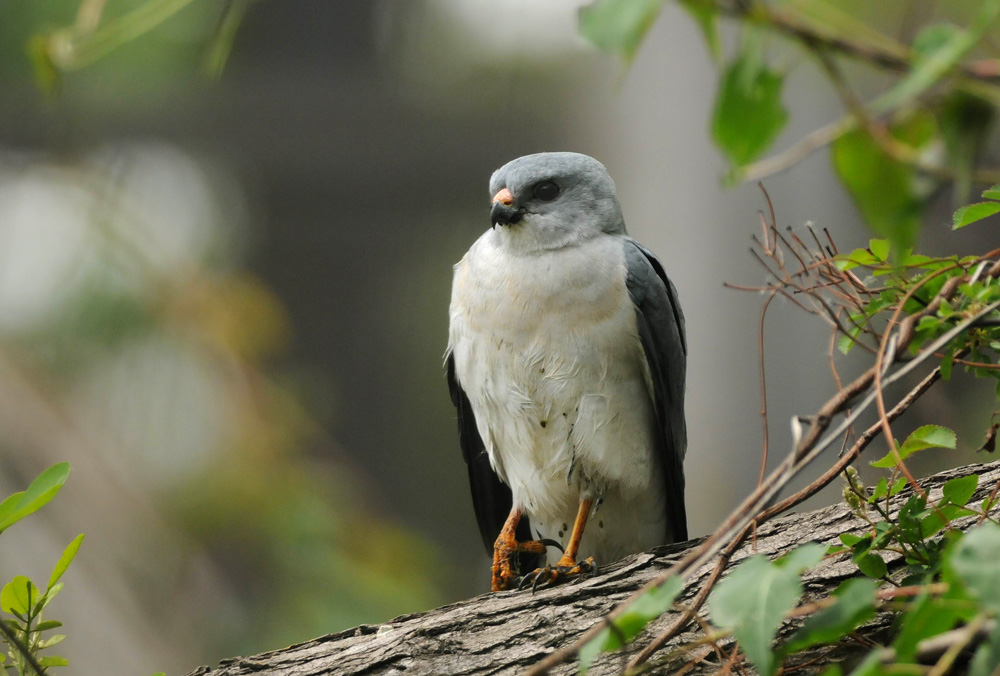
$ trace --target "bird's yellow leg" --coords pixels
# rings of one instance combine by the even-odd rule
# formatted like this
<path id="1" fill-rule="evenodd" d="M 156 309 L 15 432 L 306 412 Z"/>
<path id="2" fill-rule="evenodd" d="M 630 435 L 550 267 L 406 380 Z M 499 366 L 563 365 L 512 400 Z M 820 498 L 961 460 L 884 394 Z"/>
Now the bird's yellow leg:
<path id="1" fill-rule="evenodd" d="M 593 501 L 592 499 L 588 498 L 581 501 L 572 530 L 570 539 L 562 556 L 555 567 L 572 567 L 576 565 L 576 558 L 580 544 L 589 516 Z"/>
<path id="2" fill-rule="evenodd" d="M 516 537 L 516 530 L 522 516 L 522 512 L 515 508 L 510 513 L 494 545 L 494 552 L 492 568 L 492 580 L 491 591 L 499 591 L 508 589 L 514 586 L 519 576 L 513 563 L 518 553 L 524 553 L 545 554 L 547 544 L 540 541 L 517 542 Z"/>
<path id="3" fill-rule="evenodd" d="M 520 586 L 523 587 L 529 584 L 534 588 L 543 583 L 554 584 L 562 578 L 593 572 L 596 568 L 596 563 L 592 557 L 578 563 L 576 559 L 580 544 L 590 513 L 593 503 L 593 499 L 587 498 L 581 501 L 568 544 L 562 556 L 555 565 L 537 569 L 522 579 Z"/>

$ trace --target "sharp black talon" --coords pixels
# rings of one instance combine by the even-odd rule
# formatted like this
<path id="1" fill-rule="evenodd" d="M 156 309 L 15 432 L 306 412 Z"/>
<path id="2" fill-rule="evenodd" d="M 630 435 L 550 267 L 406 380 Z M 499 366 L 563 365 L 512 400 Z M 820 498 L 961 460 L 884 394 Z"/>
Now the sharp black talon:
<path id="1" fill-rule="evenodd" d="M 528 585 L 536 576 L 532 573 L 522 577 L 518 585 L 518 590 L 522 590 L 528 586 Z"/>
<path id="2" fill-rule="evenodd" d="M 539 542 L 547 547 L 554 547 L 558 549 L 562 553 L 566 552 L 565 551 L 562 545 L 558 542 L 551 539 L 540 539 Z"/>

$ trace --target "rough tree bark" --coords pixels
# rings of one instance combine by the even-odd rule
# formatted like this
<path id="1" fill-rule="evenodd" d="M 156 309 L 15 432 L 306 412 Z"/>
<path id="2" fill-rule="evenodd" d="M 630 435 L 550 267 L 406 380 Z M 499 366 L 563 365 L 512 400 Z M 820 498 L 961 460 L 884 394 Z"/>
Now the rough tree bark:
<path id="1" fill-rule="evenodd" d="M 553 589 L 486 594 L 426 612 L 402 616 L 380 625 L 364 625 L 273 652 L 224 660 L 218 668 L 200 667 L 188 676 L 309 676 L 323 674 L 513 674 L 521 672 L 588 629 L 616 605 L 670 565 L 671 561 L 697 542 L 693 541 L 658 548 L 604 567 L 597 576 Z M 755 548 L 748 539 L 732 558 L 729 568 L 756 551 L 774 557 L 804 542 L 834 543 L 841 532 L 862 530 L 865 525 L 841 503 L 818 510 L 779 517 L 758 528 Z M 801 665 L 807 674 L 830 662 L 851 661 L 870 650 L 861 641 L 883 642 L 890 636 L 892 615 L 883 612 L 858 632 L 862 639 L 796 656 L 794 663 Z M 651 661 L 662 661 L 674 650 L 676 655 L 651 673 L 674 674 L 696 655 L 707 658 L 686 673 L 712 673 L 720 667 L 710 647 L 680 653 L 675 649 L 695 639 L 700 632 L 690 629 L 671 640 Z M 844 555 L 828 559 L 804 575 L 806 601 L 828 595 L 843 579 L 860 573 Z M 938 474 L 921 481 L 933 499 L 940 497 L 940 488 L 947 479 L 975 473 L 981 475 L 975 501 L 984 499 L 1000 479 L 1000 462 L 962 467 Z M 672 613 L 657 620 L 626 652 L 601 656 L 589 673 L 599 675 L 620 673 L 626 662 L 650 637 L 663 630 L 676 615 Z M 678 603 L 684 603 L 692 597 L 713 566 L 706 566 L 693 577 Z M 552 674 L 576 673 L 575 662 L 557 667 Z M 963 530 L 973 526 L 975 517 L 956 522 Z M 910 494 L 908 489 L 894 499 L 896 509 Z"/>

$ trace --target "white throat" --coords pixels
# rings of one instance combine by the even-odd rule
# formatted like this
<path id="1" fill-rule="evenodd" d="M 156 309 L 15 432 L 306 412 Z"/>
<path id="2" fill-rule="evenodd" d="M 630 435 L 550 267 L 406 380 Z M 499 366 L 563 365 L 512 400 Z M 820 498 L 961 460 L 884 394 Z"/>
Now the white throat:
<path id="1" fill-rule="evenodd" d="M 574 246 L 591 239 L 601 233 L 581 228 L 569 228 L 562 230 L 543 229 L 523 220 L 518 223 L 510 225 L 497 225 L 494 229 L 494 236 L 498 245 L 505 250 L 513 254 L 524 255 L 538 254 Z"/>

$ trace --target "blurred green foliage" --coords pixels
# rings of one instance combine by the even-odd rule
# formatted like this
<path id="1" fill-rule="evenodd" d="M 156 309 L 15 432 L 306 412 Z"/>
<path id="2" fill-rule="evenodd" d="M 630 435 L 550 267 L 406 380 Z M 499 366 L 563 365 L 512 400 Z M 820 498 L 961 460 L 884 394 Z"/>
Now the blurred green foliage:
<path id="1" fill-rule="evenodd" d="M 715 24 L 722 15 L 739 18 L 742 38 L 721 74 L 711 125 L 711 135 L 731 165 L 728 181 L 756 180 L 789 168 L 815 150 L 831 144 L 835 170 L 873 231 L 891 242 L 896 252 L 915 247 L 929 198 L 942 183 L 953 182 L 957 203 L 964 202 L 973 183 L 1000 183 L 1000 169 L 977 167 L 984 141 L 994 129 L 1000 90 L 994 79 L 1000 59 L 983 56 L 998 37 L 996 21 L 1000 13 L 1000 0 L 988 0 L 967 8 L 963 3 L 941 3 L 938 15 L 925 22 L 906 45 L 897 36 L 895 12 L 905 12 L 908 4 L 837 2 L 802 0 L 736 2 L 705 0 L 685 0 L 679 3 L 695 17 L 713 55 L 720 52 Z M 769 64 L 802 58 L 818 60 L 847 109 L 842 118 L 771 158 L 758 159 L 779 139 L 789 117 L 782 103 L 785 69 Z M 632 59 L 652 21 L 666 0 L 630 4 L 611 0 L 597 0 L 581 13 L 580 32 L 599 48 Z M 898 81 L 870 103 L 863 102 L 839 63 L 852 57 L 863 64 L 900 71 Z"/>
<path id="2" fill-rule="evenodd" d="M 712 120 L 712 137 L 735 166 L 743 166 L 760 156 L 770 146 L 787 123 L 788 114 L 779 99 L 784 76 L 766 66 L 759 33 L 749 32 L 744 37 L 747 43 L 736 60 L 727 66 L 720 83 Z"/>
<path id="3" fill-rule="evenodd" d="M 54 401 L 86 404 L 77 413 L 117 456 L 112 456 L 175 527 L 193 536 L 222 572 L 232 593 L 229 620 L 206 625 L 201 635 L 214 656 L 254 652 L 362 623 L 430 607 L 440 599 L 437 552 L 418 536 L 377 516 L 356 470 L 340 460 L 282 361 L 293 334 L 281 302 L 267 286 L 240 267 L 238 242 L 231 238 L 240 224 L 228 223 L 207 174 L 202 206 L 179 211 L 155 194 L 191 179 L 198 162 L 162 148 L 112 150 L 69 167 L 39 165 L 19 174 L 22 217 L 7 226 L 31 228 L 35 199 L 57 200 L 68 190 L 83 202 L 62 212 L 65 250 L 57 260 L 30 244 L 12 255 L 35 256 L 23 285 L 52 265 L 60 268 L 51 274 L 66 280 L 55 297 L 38 305 L 18 324 L 0 331 L 0 350 L 14 351 L 33 377 L 46 381 Z M 130 181 L 117 182 L 114 167 L 121 163 Z M 194 218 L 194 227 L 175 218 Z M 151 568 L 136 574 L 157 576 Z M 149 211 L 162 204 L 168 212 Z"/>
<path id="4" fill-rule="evenodd" d="M 895 251 L 911 249 L 915 246 L 921 223 L 921 218 L 929 193 L 913 167 L 886 154 L 868 130 L 856 129 L 844 135 L 834 143 L 832 150 L 833 162 L 838 175 L 858 205 L 868 225 L 873 232 L 892 241 Z M 933 118 L 920 114 L 900 123 L 890 130 L 892 137 L 912 148 L 924 148 L 933 141 Z"/>
<path id="5" fill-rule="evenodd" d="M 97 88 L 101 99 L 113 98 L 125 103 L 138 92 L 154 97 L 174 80 L 188 78 L 200 71 L 214 77 L 222 72 L 247 4 L 247 0 L 237 0 L 219 3 L 200 0 L 39 0 L 31 2 L 17 2 L 0 4 L 0 75 L 20 77 L 30 72 L 42 90 L 55 95 L 66 83 L 82 94 L 89 88 Z M 68 82 L 65 76 L 70 72 L 75 76 Z"/>
<path id="6" fill-rule="evenodd" d="M 166 598 L 190 592 L 178 586 L 192 582 L 168 567 L 176 560 L 207 553 L 223 584 L 200 611 L 221 618 L 197 628 L 199 642 L 184 659 L 202 661 L 278 647 L 301 639 L 430 607 L 441 601 L 442 560 L 428 541 L 381 516 L 373 505 L 377 486 L 366 486 L 360 469 L 349 465 L 324 428 L 287 354 L 294 334 L 281 298 L 244 267 L 248 226 L 243 199 L 231 178 L 209 161 L 158 144 L 120 143 L 59 157 L 28 155 L 0 164 L 0 238 L 9 245 L 0 254 L 7 274 L 0 279 L 0 354 L 42 393 L 53 410 L 66 412 L 76 434 L 124 479 L 124 484 L 164 518 L 142 536 L 152 543 L 173 542 L 175 530 L 196 550 L 162 562 L 137 550 L 135 561 L 115 562 L 132 576 L 122 587 L 149 590 L 136 600 L 153 619 Z M 222 73 L 248 1 L 210 2 L 203 0 L 40 0 L 0 4 L 0 75 L 22 80 L 31 72 L 38 86 L 57 97 L 72 92 L 75 105 L 134 105 L 168 95 L 174 80 Z M 85 491 L 120 491 L 115 481 Z"/>

